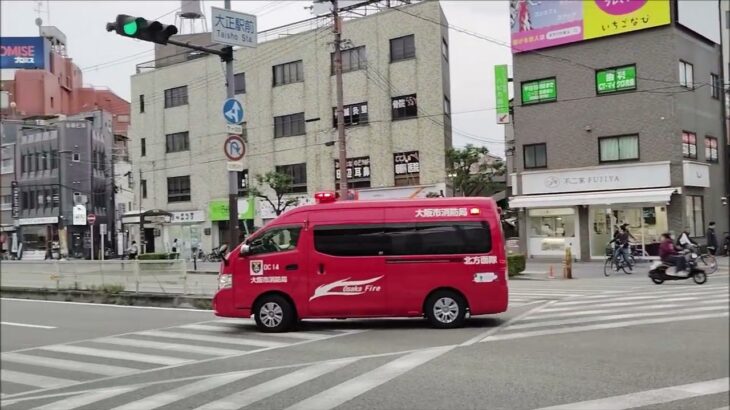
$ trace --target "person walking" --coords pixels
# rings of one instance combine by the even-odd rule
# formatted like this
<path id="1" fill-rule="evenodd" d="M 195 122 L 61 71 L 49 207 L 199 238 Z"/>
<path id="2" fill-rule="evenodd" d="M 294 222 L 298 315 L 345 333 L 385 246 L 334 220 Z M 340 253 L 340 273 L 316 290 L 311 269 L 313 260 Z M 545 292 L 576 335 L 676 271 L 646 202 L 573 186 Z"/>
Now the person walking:
<path id="1" fill-rule="evenodd" d="M 716 222 L 712 221 L 708 223 L 708 228 L 706 232 L 706 241 L 707 251 L 712 255 L 716 255 L 718 247 L 718 239 L 715 230 L 715 223 Z"/>
<path id="2" fill-rule="evenodd" d="M 171 249 L 172 254 L 173 253 L 177 253 L 178 251 L 178 242 L 177 238 L 174 238 Z"/>

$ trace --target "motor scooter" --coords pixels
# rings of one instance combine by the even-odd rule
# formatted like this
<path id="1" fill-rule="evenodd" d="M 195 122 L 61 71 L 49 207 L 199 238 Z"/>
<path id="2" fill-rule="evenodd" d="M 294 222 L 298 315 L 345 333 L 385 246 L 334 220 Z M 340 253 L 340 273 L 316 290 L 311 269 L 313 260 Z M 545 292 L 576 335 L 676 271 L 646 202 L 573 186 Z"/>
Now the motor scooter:
<path id="1" fill-rule="evenodd" d="M 704 284 L 707 280 L 707 273 L 702 269 L 697 267 L 696 261 L 696 257 L 693 253 L 687 260 L 687 273 L 680 275 L 676 275 L 676 267 L 672 266 L 660 261 L 655 261 L 651 266 L 648 275 L 652 282 L 658 285 L 663 283 L 664 281 L 693 279 L 696 284 Z"/>

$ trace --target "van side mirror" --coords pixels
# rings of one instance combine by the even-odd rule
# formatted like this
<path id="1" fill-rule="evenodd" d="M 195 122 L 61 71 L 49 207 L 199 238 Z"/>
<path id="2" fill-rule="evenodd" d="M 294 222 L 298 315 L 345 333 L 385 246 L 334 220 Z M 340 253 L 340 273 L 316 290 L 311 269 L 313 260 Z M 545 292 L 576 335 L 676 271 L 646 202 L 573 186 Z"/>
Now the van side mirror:
<path id="1" fill-rule="evenodd" d="M 241 257 L 250 253 L 250 245 L 245 243 L 241 245 L 240 252 Z"/>
<path id="2" fill-rule="evenodd" d="M 228 245 L 226 244 L 222 244 L 224 245 L 220 246 L 218 251 L 225 266 L 228 266 L 229 262 L 227 257 L 225 253 L 227 251 L 228 247 Z"/>

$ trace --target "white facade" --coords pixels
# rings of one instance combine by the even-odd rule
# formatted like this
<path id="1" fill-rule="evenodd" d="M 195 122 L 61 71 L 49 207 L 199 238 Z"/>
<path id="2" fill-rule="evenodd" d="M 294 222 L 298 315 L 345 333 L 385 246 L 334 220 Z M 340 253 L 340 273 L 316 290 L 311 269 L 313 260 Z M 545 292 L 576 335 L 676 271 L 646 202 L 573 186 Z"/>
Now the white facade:
<path id="1" fill-rule="evenodd" d="M 367 67 L 343 74 L 345 105 L 367 103 L 368 123 L 347 128 L 347 158 L 369 157 L 370 189 L 396 186 L 394 154 L 418 151 L 419 175 L 412 185 L 437 185 L 446 182 L 445 149 L 451 146 L 450 118 L 445 113 L 449 107 L 448 30 L 437 24 L 394 10 L 385 10 L 370 16 L 347 21 L 343 28 L 343 37 L 354 47 L 366 46 Z M 217 57 L 207 57 L 172 65 L 132 76 L 132 118 L 130 130 L 130 146 L 135 178 L 146 181 L 147 197 L 142 199 L 142 210 L 159 209 L 171 212 L 204 212 L 205 222 L 190 222 L 188 244 L 198 241 L 206 252 L 223 241 L 218 223 L 211 220 L 210 205 L 219 206 L 215 201 L 227 201 L 228 181 L 223 143 L 227 135 L 221 107 L 225 98 L 224 66 Z M 246 155 L 243 162 L 252 184 L 256 175 L 275 170 L 276 166 L 306 163 L 306 191 L 296 194 L 311 198 L 316 191 L 336 189 L 334 161 L 338 154 L 337 134 L 333 124 L 333 109 L 336 104 L 335 79 L 331 74 L 332 30 L 327 27 L 259 43 L 257 48 L 234 50 L 234 74 L 245 73 L 245 93 L 235 95 L 245 109 Z M 306 135 L 274 138 L 274 117 L 304 112 Z M 273 86 L 273 66 L 302 59 L 303 81 Z M 392 120 L 392 98 L 416 94 L 418 113 L 414 118 Z M 168 177 L 190 176 L 190 201 L 168 202 Z M 391 39 L 413 35 L 415 40 L 415 57 L 391 62 Z M 438 2 L 423 2 L 406 7 L 408 12 L 447 25 Z M 189 150 L 166 154 L 166 134 L 189 132 Z M 187 104 L 165 108 L 165 89 L 187 86 Z M 167 246 L 174 236 L 165 225 L 155 240 L 156 251 Z M 257 208 L 255 225 L 259 227 L 270 210 Z M 143 138 L 145 155 L 141 155 Z"/>

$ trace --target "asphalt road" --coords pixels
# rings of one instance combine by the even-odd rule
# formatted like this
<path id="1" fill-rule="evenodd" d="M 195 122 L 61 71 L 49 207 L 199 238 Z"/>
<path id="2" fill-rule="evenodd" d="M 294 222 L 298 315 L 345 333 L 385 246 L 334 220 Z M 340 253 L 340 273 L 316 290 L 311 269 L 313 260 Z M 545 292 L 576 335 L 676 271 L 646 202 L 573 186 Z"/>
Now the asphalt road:
<path id="1" fill-rule="evenodd" d="M 278 335 L 257 334 L 250 320 L 217 320 L 207 312 L 24 301 L 2 300 L 2 409 L 179 409 L 188 408 L 229 409 L 576 409 L 719 409 L 728 406 L 729 374 L 728 275 L 713 276 L 702 286 L 685 281 L 655 286 L 642 275 L 568 281 L 511 281 L 511 310 L 498 316 L 472 318 L 464 329 L 442 331 L 430 329 L 424 321 L 415 319 L 320 321 L 305 321 L 298 332 Z"/>

